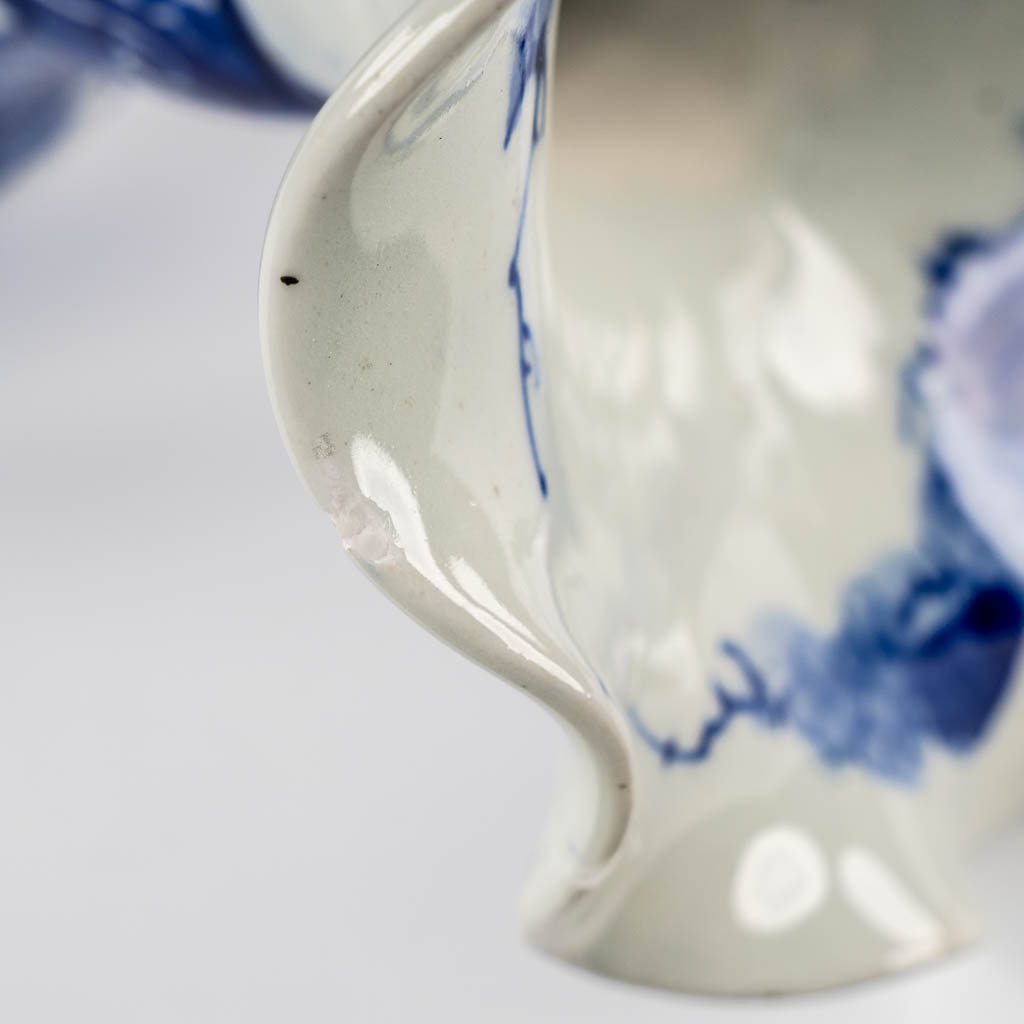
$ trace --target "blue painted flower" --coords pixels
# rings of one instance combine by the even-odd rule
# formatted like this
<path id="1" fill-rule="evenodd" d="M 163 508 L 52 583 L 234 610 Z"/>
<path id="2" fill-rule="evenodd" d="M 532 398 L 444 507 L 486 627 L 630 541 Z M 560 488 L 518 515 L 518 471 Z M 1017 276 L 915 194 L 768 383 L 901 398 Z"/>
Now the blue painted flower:
<path id="1" fill-rule="evenodd" d="M 917 423 L 924 461 L 917 544 L 879 560 L 845 587 L 836 631 L 823 636 L 789 615 L 775 614 L 758 623 L 744 655 L 750 698 L 721 708 L 691 746 L 655 736 L 635 711 L 631 715 L 640 736 L 666 763 L 704 760 L 735 715 L 743 713 L 768 726 L 792 725 L 831 766 L 856 765 L 894 781 L 911 782 L 920 774 L 927 742 L 959 754 L 970 750 L 985 736 L 1009 684 L 1024 630 L 1024 231 L 1018 227 L 993 242 L 974 235 L 954 235 L 925 263 L 932 286 L 926 306 L 926 339 L 907 367 L 905 409 Z M 777 666 L 772 674 L 761 671 L 758 664 Z"/>
<path id="2" fill-rule="evenodd" d="M 921 538 L 916 549 L 887 557 L 849 584 L 843 598 L 839 626 L 831 636 L 821 637 L 797 623 L 779 624 L 778 635 L 783 637 L 790 721 L 831 765 L 857 763 L 879 774 L 909 782 L 920 771 L 925 740 L 937 741 L 952 751 L 967 751 L 984 735 L 1008 683 L 1024 625 L 1024 600 L 1011 574 L 966 515 L 944 471 L 933 464 L 926 472 L 921 499 Z"/>
<path id="3" fill-rule="evenodd" d="M 969 515 L 1021 581 L 1024 577 L 1024 223 L 1017 223 L 1005 234 L 989 239 L 961 234 L 951 238 L 927 264 L 932 284 L 918 387 L 931 431 L 931 444 L 959 494 Z"/>

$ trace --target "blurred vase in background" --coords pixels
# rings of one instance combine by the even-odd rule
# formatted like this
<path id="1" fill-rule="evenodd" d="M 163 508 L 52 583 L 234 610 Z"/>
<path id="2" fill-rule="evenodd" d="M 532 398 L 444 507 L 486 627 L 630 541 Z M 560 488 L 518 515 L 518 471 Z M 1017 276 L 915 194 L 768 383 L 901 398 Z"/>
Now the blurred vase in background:
<path id="1" fill-rule="evenodd" d="M 110 76 L 138 76 L 156 85 L 203 99 L 261 110 L 311 115 L 373 40 L 408 6 L 408 0 L 217 0 L 0 0 L 0 178 L 4 177 L 70 125 L 83 84 Z"/>

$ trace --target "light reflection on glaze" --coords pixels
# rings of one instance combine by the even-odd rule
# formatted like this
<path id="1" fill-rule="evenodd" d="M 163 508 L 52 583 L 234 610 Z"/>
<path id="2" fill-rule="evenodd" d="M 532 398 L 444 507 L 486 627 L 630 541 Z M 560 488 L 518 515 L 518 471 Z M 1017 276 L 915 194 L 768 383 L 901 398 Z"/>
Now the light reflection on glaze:
<path id="1" fill-rule="evenodd" d="M 736 694 L 713 682 L 718 708 L 689 744 L 654 733 L 636 707 L 628 710 L 639 737 L 665 764 L 703 762 L 735 718 L 745 715 L 768 727 L 791 726 L 809 742 L 823 761 L 834 767 L 855 765 L 894 781 L 910 783 L 920 777 L 926 743 L 935 743 L 954 753 L 968 753 L 984 737 L 1010 680 L 1024 629 L 1024 426 L 1019 404 L 1024 392 L 1024 240 L 1016 230 L 995 244 L 957 236 L 927 262 L 932 288 L 926 304 L 926 338 L 902 375 L 907 391 L 902 402 L 918 428 L 923 463 L 917 544 L 910 550 L 890 552 L 849 583 L 842 596 L 838 626 L 831 635 L 821 635 L 788 612 L 767 612 L 761 615 L 742 644 L 727 639 L 722 650 L 741 667 L 748 691 Z"/>
<path id="2" fill-rule="evenodd" d="M 461 557 L 456 556 L 449 559 L 449 569 L 453 578 L 470 599 L 474 601 L 534 645 L 539 642 L 529 628 L 512 614 L 501 604 L 478 572 Z"/>
<path id="3" fill-rule="evenodd" d="M 358 434 L 351 443 L 351 459 L 359 491 L 366 501 L 387 515 L 394 533 L 395 545 L 409 565 L 433 585 L 441 595 L 463 610 L 523 659 L 582 694 L 586 692 L 577 680 L 538 648 L 526 635 L 510 624 L 517 621 L 491 593 L 487 603 L 496 609 L 491 611 L 455 585 L 436 561 L 431 550 L 418 501 L 408 480 L 390 455 L 373 438 Z M 461 559 L 461 575 L 472 582 L 481 577 Z"/>
<path id="4" fill-rule="evenodd" d="M 780 824 L 761 830 L 750 840 L 741 853 L 734 878 L 731 901 L 734 918 L 743 930 L 760 935 L 772 935 L 788 931 L 807 919 L 824 904 L 829 888 L 827 864 L 820 847 L 806 831 L 791 825 Z"/>
<path id="5" fill-rule="evenodd" d="M 942 925 L 915 896 L 901 879 L 873 852 L 863 847 L 851 846 L 841 851 L 837 863 L 837 875 L 840 891 L 847 902 L 865 922 L 896 947 L 888 952 L 889 966 L 894 967 L 928 957 L 941 946 L 943 935 Z"/>
<path id="6" fill-rule="evenodd" d="M 722 291 L 722 318 L 731 359 L 738 378 L 750 378 L 762 367 L 772 386 L 781 385 L 794 398 L 813 409 L 839 414 L 867 406 L 878 387 L 873 360 L 882 340 L 880 319 L 869 291 L 833 244 L 800 210 L 789 204 L 777 204 L 769 214 L 770 231 L 754 239 L 747 262 L 738 276 Z"/>

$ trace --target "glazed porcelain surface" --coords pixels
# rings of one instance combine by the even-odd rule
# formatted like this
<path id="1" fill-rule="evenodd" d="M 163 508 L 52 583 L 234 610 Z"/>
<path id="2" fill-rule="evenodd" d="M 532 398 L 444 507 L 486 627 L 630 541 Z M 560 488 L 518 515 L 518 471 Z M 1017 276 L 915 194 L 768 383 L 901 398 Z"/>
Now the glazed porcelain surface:
<path id="1" fill-rule="evenodd" d="M 287 172 L 269 227 L 261 278 L 261 328 L 272 399 L 295 466 L 368 576 L 429 629 L 552 710 L 565 725 L 572 754 L 523 904 L 530 935 L 542 948 L 603 973 L 670 988 L 726 993 L 792 992 L 850 982 L 924 961 L 972 939 L 978 927 L 961 887 L 962 862 L 979 839 L 1015 811 L 1024 778 L 1024 708 L 1013 680 L 1024 616 L 1024 190 L 1024 8 L 1014 0 L 877 2 L 572 3 L 561 16 L 550 0 L 427 0 L 377 45 L 321 112 Z"/>

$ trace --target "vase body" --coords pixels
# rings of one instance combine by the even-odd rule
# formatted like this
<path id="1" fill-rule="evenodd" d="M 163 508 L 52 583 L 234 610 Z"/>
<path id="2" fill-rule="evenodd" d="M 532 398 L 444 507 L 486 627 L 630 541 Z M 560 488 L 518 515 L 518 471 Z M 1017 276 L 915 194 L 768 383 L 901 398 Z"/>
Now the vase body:
<path id="1" fill-rule="evenodd" d="M 1019 803 L 1024 712 L 1014 682 L 1024 618 L 1024 225 L 1024 151 L 1014 113 L 1024 92 L 1024 10 L 1012 2 L 869 4 L 571 4 L 563 15 L 547 0 L 422 3 L 352 74 L 317 120 L 285 179 L 269 231 L 260 286 L 267 373 L 283 433 L 299 471 L 371 577 L 431 630 L 549 707 L 567 725 L 572 758 L 524 903 L 530 936 L 547 951 L 607 974 L 683 990 L 757 995 L 827 987 L 906 967 L 963 944 L 978 928 L 961 890 L 964 856 Z"/>

